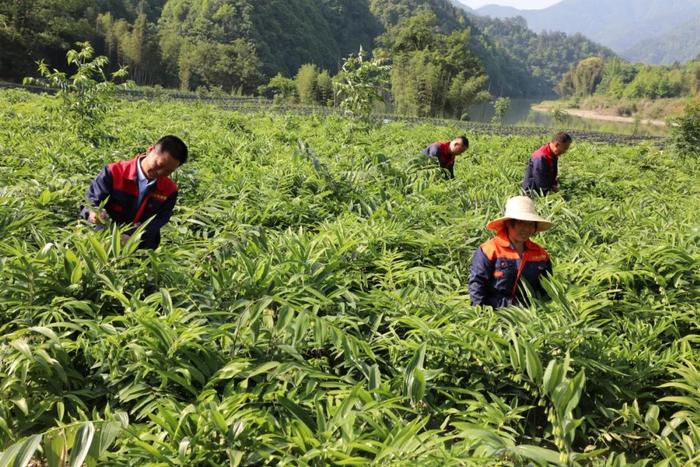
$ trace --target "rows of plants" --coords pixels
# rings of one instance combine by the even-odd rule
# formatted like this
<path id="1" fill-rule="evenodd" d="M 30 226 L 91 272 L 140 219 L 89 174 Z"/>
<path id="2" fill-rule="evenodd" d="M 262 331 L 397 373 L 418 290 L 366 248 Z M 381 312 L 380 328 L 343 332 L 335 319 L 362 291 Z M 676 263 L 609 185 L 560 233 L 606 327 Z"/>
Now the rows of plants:
<path id="1" fill-rule="evenodd" d="M 498 310 L 470 306 L 467 287 L 471 254 L 489 236 L 484 223 L 500 214 L 506 199 L 517 193 L 525 162 L 543 138 L 470 134 L 471 149 L 458 158 L 454 181 L 417 155 L 427 143 L 461 133 L 457 127 L 395 123 L 368 125 L 334 116 L 240 114 L 208 105 L 159 102 L 119 102 L 106 116 L 98 138 L 78 137 L 52 98 L 16 91 L 0 92 L 0 369 L 0 465 L 201 465 L 408 465 L 523 465 L 685 465 L 700 462 L 700 388 L 699 356 L 700 244 L 698 164 L 650 143 L 633 146 L 576 142 L 560 163 L 562 193 L 537 200 L 539 210 L 557 222 L 554 229 L 536 239 L 552 254 L 555 274 L 546 284 L 551 300 Z M 163 134 L 179 134 L 190 146 L 191 160 L 174 174 L 181 196 L 158 251 L 137 251 L 135 238 L 122 245 L 117 226 L 99 233 L 75 219 L 87 185 L 107 162 L 131 157 Z"/>
<path id="2" fill-rule="evenodd" d="M 243 113 L 273 112 L 283 114 L 311 116 L 343 116 L 347 113 L 339 108 L 314 105 L 302 105 L 276 102 L 266 98 L 246 96 L 221 96 L 214 94 L 200 94 L 192 92 L 184 92 L 152 87 L 141 87 L 133 89 L 118 89 L 118 96 L 122 99 L 136 101 L 175 102 L 193 104 L 208 104 L 215 105 L 224 110 Z M 517 126 L 475 121 L 460 121 L 452 119 L 420 117 L 374 112 L 370 118 L 376 123 L 399 122 L 414 124 L 423 124 L 439 126 L 456 126 L 460 131 L 475 132 L 503 136 L 536 136 L 545 138 L 549 136 L 550 130 L 542 125 L 536 115 Z M 600 143 L 621 144 L 630 144 L 653 141 L 659 144 L 665 144 L 661 138 L 631 131 L 635 134 L 623 134 L 617 126 L 608 131 L 585 129 L 587 122 L 573 122 L 565 114 L 560 125 L 576 125 L 577 139 Z M 56 92 L 43 87 L 0 82 L 0 89 L 22 89 L 37 93 Z"/>

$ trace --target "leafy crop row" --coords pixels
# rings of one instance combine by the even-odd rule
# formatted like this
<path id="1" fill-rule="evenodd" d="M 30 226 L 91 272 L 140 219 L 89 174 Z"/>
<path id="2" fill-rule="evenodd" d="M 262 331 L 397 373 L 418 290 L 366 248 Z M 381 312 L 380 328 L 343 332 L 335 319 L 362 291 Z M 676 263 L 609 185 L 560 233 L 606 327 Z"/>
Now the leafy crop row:
<path id="1" fill-rule="evenodd" d="M 538 200 L 539 210 L 556 221 L 556 228 L 539 238 L 554 260 L 555 276 L 546 285 L 552 299 L 524 308 L 494 310 L 471 307 L 466 288 L 471 253 L 489 234 L 483 227 L 517 191 L 527 157 L 542 141 L 535 138 L 471 135 L 471 149 L 459 158 L 452 181 L 417 155 L 426 143 L 455 135 L 459 129 L 394 123 L 369 128 L 337 117 L 243 115 L 206 106 L 123 101 L 106 118 L 98 147 L 82 141 L 46 107 L 56 105 L 52 99 L 8 90 L 0 95 L 0 336 L 0 466 L 42 458 L 50 465 L 230 465 L 425 464 L 454 465 L 494 463 L 682 465 L 697 462 L 700 439 L 698 304 L 700 297 L 699 168 L 653 146 L 615 146 L 578 142 L 560 163 L 562 193 Z M 105 163 L 133 155 L 167 132 L 179 135 L 189 144 L 193 160 L 175 174 L 182 195 L 158 252 L 135 250 L 136 242 L 121 245 L 117 227 L 98 234 L 75 219 L 87 184 Z"/>

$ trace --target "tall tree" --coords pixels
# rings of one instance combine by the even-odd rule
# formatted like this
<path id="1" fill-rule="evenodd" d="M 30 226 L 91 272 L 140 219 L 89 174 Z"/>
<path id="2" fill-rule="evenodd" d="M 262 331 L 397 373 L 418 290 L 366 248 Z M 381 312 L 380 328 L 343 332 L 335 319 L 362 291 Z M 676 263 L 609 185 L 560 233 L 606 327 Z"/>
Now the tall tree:
<path id="1" fill-rule="evenodd" d="M 394 65 L 391 74 L 392 93 L 396 112 L 422 116 L 435 115 L 449 115 L 460 116 L 468 105 L 486 95 L 482 90 L 486 80 L 480 61 L 468 48 L 470 34 L 468 30 L 458 30 L 448 34 L 442 32 L 438 24 L 437 16 L 429 10 L 416 16 L 406 19 L 383 35 L 380 40 L 384 48 L 377 52 L 392 58 Z"/>
<path id="2" fill-rule="evenodd" d="M 312 64 L 303 64 L 300 68 L 296 76 L 297 95 L 301 104 L 310 105 L 316 102 L 317 85 L 319 72 L 317 67 Z"/>
<path id="3" fill-rule="evenodd" d="M 200 85 L 211 86 L 220 86 L 229 91 L 237 89 L 249 92 L 255 89 L 261 80 L 260 68 L 261 64 L 257 56 L 255 43 L 249 38 L 252 26 L 251 18 L 252 8 L 250 2 L 243 0 L 169 0 L 164 8 L 159 22 L 160 42 L 164 59 L 169 65 L 171 72 L 175 72 L 179 78 L 180 87 L 185 89 L 194 88 Z"/>

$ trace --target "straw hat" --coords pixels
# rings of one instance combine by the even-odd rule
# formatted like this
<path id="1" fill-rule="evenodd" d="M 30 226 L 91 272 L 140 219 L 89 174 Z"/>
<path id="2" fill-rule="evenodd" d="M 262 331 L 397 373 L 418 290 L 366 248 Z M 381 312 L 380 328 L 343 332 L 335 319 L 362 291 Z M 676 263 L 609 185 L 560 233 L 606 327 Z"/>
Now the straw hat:
<path id="1" fill-rule="evenodd" d="M 536 209 L 535 205 L 532 199 L 526 196 L 516 196 L 508 199 L 506 206 L 504 217 L 499 218 L 488 223 L 485 227 L 490 230 L 498 231 L 504 227 L 506 221 L 510 219 L 535 222 L 537 223 L 537 232 L 549 230 L 554 223 L 538 215 Z"/>

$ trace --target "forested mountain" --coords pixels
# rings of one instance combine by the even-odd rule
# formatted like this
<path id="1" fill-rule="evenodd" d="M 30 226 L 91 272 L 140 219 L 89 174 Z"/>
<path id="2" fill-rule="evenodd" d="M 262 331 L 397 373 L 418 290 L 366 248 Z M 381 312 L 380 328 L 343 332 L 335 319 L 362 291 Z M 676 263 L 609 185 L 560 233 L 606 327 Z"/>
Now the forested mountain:
<path id="1" fill-rule="evenodd" d="M 366 50 L 381 48 L 386 58 L 407 72 L 414 66 L 423 71 L 423 81 L 415 86 L 434 86 L 439 92 L 452 93 L 441 96 L 445 107 L 454 96 L 475 95 L 473 87 L 478 83 L 493 94 L 515 96 L 548 94 L 570 65 L 590 54 L 607 55 L 607 51 L 580 37 L 534 34 L 518 21 L 499 22 L 472 17 L 456 6 L 453 0 L 66 0 L 25 0 L 14 2 L 0 2 L 0 79 L 18 80 L 35 72 L 38 59 L 60 69 L 65 62 L 65 52 L 78 41 L 90 40 L 98 53 L 108 55 L 113 66 L 128 65 L 131 79 L 138 83 L 192 89 L 202 86 L 251 93 L 277 73 L 293 78 L 303 64 L 311 63 L 331 74 L 336 73 L 343 58 L 362 47 Z M 396 48 L 397 34 L 410 35 L 405 23 L 421 17 L 412 24 L 434 38 L 411 49 Z"/>
<path id="2" fill-rule="evenodd" d="M 163 61 L 171 76 L 177 76 L 180 86 L 191 88 L 220 85 L 225 89 L 240 88 L 249 93 L 264 79 L 276 73 L 294 75 L 302 64 L 311 63 L 335 71 L 341 58 L 362 47 L 371 48 L 375 37 L 383 31 L 383 27 L 370 11 L 367 0 L 269 0 L 265 1 L 243 0 L 167 0 L 157 23 L 157 35 L 162 52 Z"/>
<path id="3" fill-rule="evenodd" d="M 612 97 L 616 99 L 625 98 L 635 99 L 640 98 L 653 99 L 691 96 L 700 93 L 700 60 L 692 60 L 683 65 L 675 64 L 671 66 L 636 64 L 626 62 L 618 58 L 606 59 L 599 57 L 588 57 L 572 67 L 557 85 L 557 92 L 562 96 L 574 96 L 583 97 L 593 95 L 598 95 Z"/>
<path id="4" fill-rule="evenodd" d="M 632 61 L 645 63 L 670 65 L 675 62 L 679 62 L 683 63 L 693 59 L 700 54 L 700 15 L 667 33 L 660 36 L 641 41 L 621 53 L 623 57 Z"/>
<path id="5" fill-rule="evenodd" d="M 579 34 L 569 36 L 561 32 L 544 32 L 537 34 L 528 28 L 524 19 L 519 17 L 500 20 L 486 17 L 473 17 L 472 21 L 489 39 L 499 46 L 502 53 L 510 56 L 518 63 L 518 69 L 526 69 L 529 75 L 540 79 L 529 81 L 539 88 L 528 90 L 527 94 L 545 94 L 550 91 L 569 69 L 571 65 L 591 56 L 610 57 L 615 55 L 611 50 L 591 41 Z"/>
<path id="6" fill-rule="evenodd" d="M 691 26 L 688 21 L 693 18 L 700 17 L 700 0 L 565 0 L 542 10 L 519 10 L 514 8 L 489 5 L 475 10 L 478 15 L 484 15 L 496 18 L 509 18 L 519 16 L 525 18 L 530 29 L 536 32 L 557 30 L 570 34 L 580 33 L 626 57 L 644 59 L 651 63 L 661 63 L 670 59 L 664 57 L 685 57 L 690 58 L 696 55 L 700 50 L 689 45 L 697 43 L 697 38 L 700 34 L 700 28 Z M 689 38 L 691 42 L 679 42 L 675 44 L 676 50 L 684 51 L 682 55 L 678 55 L 671 51 L 673 47 L 671 40 L 683 40 Z M 674 33 L 679 27 L 686 30 L 679 35 Z M 656 48 L 670 52 L 656 54 Z M 649 55 L 639 47 L 651 49 Z M 641 53 L 635 54 L 634 49 Z M 657 41 L 652 39 L 661 38 Z"/>

